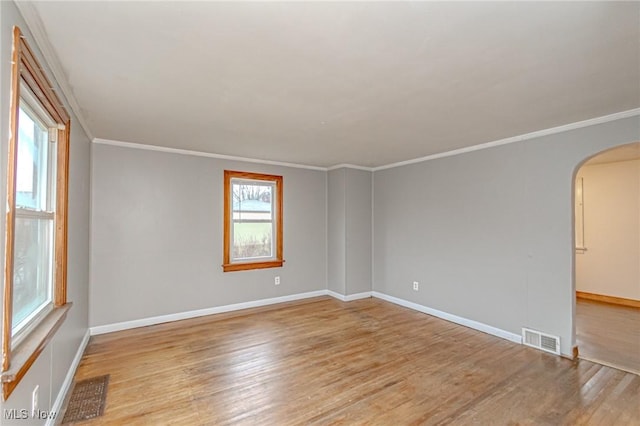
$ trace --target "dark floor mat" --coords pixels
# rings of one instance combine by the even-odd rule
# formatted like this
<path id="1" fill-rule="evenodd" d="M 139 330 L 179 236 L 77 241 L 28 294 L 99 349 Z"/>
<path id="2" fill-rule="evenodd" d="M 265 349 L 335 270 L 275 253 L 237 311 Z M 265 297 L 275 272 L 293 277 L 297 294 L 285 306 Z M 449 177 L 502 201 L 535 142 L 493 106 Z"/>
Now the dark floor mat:
<path id="1" fill-rule="evenodd" d="M 104 410 L 106 400 L 109 375 L 105 375 L 83 380 L 75 383 L 62 423 L 65 424 L 93 419 L 102 415 Z"/>

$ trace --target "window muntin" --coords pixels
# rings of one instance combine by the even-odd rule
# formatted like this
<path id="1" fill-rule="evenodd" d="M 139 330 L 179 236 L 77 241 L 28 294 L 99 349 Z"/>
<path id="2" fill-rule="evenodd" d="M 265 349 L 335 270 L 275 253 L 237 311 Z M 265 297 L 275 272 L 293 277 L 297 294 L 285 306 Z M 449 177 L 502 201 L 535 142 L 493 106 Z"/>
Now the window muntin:
<path id="1" fill-rule="evenodd" d="M 225 171 L 224 254 L 224 261 L 223 268 L 225 272 L 249 269 L 265 268 L 282 266 L 282 176 L 232 171 Z"/>

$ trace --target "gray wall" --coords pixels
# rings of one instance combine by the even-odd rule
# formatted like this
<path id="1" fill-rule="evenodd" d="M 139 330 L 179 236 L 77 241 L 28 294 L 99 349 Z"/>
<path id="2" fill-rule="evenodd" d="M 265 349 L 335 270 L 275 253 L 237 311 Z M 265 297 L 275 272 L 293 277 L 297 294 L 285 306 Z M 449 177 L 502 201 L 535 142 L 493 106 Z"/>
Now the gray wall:
<path id="1" fill-rule="evenodd" d="M 345 202 L 346 192 L 346 169 L 340 168 L 328 172 L 328 195 L 327 199 L 328 223 L 328 289 L 342 295 L 346 294 L 346 243 L 345 239 L 346 231 Z"/>
<path id="2" fill-rule="evenodd" d="M 372 172 L 348 168 L 345 172 L 345 187 L 346 247 L 346 295 L 372 291 L 372 286 L 371 276 L 372 272 L 372 177 Z"/>
<path id="3" fill-rule="evenodd" d="M 92 242 L 90 320 L 91 327 L 275 297 L 327 289 L 326 230 L 326 174 L 322 171 L 227 161 L 207 157 L 177 154 L 98 144 L 94 144 L 92 151 Z M 284 194 L 284 267 L 278 268 L 223 273 L 223 173 L 225 169 L 282 175 Z M 274 276 L 281 276 L 281 285 L 274 286 Z"/>
<path id="4" fill-rule="evenodd" d="M 518 334 L 524 326 L 561 336 L 562 353 L 570 355 L 574 339 L 572 324 L 574 306 L 573 247 L 573 184 L 575 171 L 585 159 L 605 149 L 640 139 L 640 117 L 633 117 L 512 144 L 374 172 L 374 290 Z M 420 292 L 410 289 L 413 280 L 421 281 Z"/>
<path id="5" fill-rule="evenodd" d="M 68 299 L 74 304 L 61 328 L 57 332 L 52 341 L 44 350 L 8 400 L 2 404 L 2 409 L 31 409 L 31 392 L 36 385 L 40 385 L 39 402 L 41 411 L 50 409 L 59 392 L 88 327 L 89 240 L 90 176 L 90 142 L 72 113 L 70 162 L 69 210 L 68 257 Z M 2 107 L 0 111 L 0 204 L 2 208 L 2 218 L 6 213 L 6 171 L 9 128 L 9 111 L 11 64 L 12 26 L 18 25 L 38 57 L 42 65 L 46 65 L 28 29 L 13 2 L 1 1 L 0 6 L 0 103 Z M 44 423 L 33 420 L 26 422 L 22 420 L 14 423 L 32 425 Z M 5 220 L 0 222 L 0 235 L 5 235 Z M 4 238 L 0 246 L 0 258 L 4 260 Z M 12 424 L 12 421 L 2 420 L 3 424 Z M 4 275 L 0 273 L 0 280 L 4 280 Z M 72 112 L 67 105 L 67 111 Z"/>
<path id="6" fill-rule="evenodd" d="M 371 291 L 372 217 L 372 172 L 345 167 L 328 171 L 328 268 L 329 272 L 328 289 L 344 296 Z"/>

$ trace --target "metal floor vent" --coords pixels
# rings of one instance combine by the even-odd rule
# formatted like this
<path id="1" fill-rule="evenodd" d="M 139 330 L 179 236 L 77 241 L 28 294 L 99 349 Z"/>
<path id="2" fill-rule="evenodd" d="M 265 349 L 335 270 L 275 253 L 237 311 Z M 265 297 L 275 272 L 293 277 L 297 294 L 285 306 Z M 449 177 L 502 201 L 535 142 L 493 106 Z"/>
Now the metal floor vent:
<path id="1" fill-rule="evenodd" d="M 558 336 L 554 336 L 534 330 L 523 328 L 522 331 L 523 343 L 528 346 L 559 355 L 560 355 L 560 339 Z"/>

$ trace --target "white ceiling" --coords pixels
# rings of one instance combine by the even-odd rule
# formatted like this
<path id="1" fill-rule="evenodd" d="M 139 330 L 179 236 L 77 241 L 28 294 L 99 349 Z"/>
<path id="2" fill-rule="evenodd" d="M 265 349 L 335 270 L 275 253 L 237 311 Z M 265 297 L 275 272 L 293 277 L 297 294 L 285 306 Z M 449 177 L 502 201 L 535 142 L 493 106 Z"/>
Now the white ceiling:
<path id="1" fill-rule="evenodd" d="M 377 166 L 453 150 L 640 107 L 640 3 L 587 2 L 514 2 L 438 3 L 428 2 L 344 3 L 322 2 L 46 2 L 33 3 L 90 132 L 98 138 L 326 167 L 341 163 Z"/>

